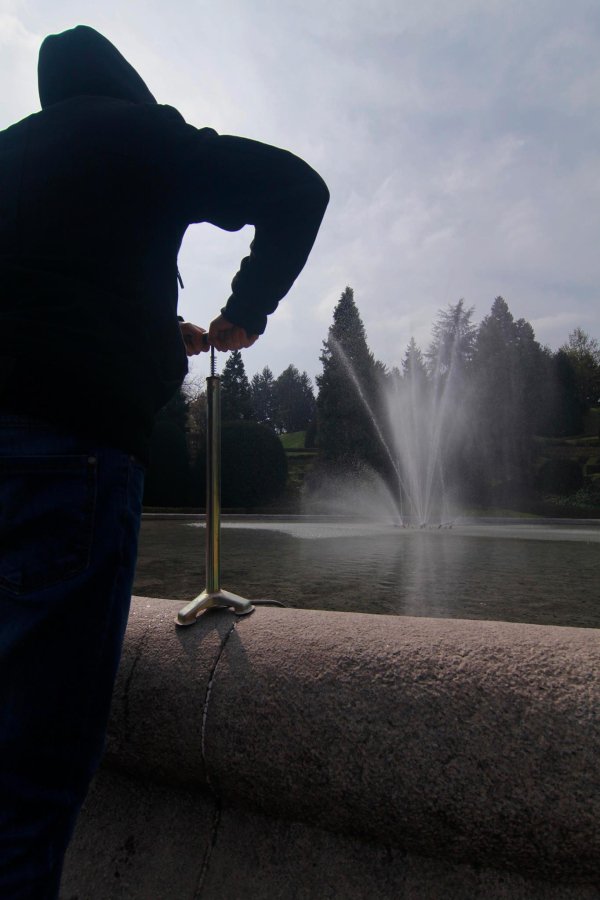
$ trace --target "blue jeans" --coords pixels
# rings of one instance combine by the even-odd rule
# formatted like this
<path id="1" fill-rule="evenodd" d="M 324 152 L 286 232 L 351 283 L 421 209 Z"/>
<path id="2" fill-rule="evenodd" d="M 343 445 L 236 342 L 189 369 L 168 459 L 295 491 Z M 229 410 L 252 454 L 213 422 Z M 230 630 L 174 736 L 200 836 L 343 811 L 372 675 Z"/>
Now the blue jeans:
<path id="1" fill-rule="evenodd" d="M 143 467 L 126 453 L 25 417 L 0 414 L 0 897 L 4 900 L 53 900 L 57 897 L 64 854 L 89 783 L 102 754 L 110 701 L 129 609 L 137 549 L 144 475 Z"/>

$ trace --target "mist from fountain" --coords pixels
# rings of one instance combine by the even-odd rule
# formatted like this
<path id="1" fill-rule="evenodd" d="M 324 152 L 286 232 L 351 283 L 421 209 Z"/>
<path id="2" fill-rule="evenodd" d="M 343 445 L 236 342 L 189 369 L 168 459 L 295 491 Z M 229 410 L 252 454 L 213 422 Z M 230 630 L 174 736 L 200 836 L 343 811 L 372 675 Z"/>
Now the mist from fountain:
<path id="1" fill-rule="evenodd" d="M 377 410 L 369 400 L 367 386 L 362 384 L 340 342 L 330 336 L 330 344 L 371 422 L 374 434 L 390 464 L 391 481 L 365 465 L 361 472 L 331 477 L 319 487 L 319 507 L 328 511 L 379 518 L 390 517 L 394 525 L 421 527 L 449 527 L 458 514 L 459 502 L 449 474 L 449 466 L 457 451 L 466 427 L 467 402 L 454 347 L 450 347 L 450 359 L 444 366 L 439 357 L 429 378 L 409 360 L 404 375 L 396 371 L 386 376 L 380 384 Z M 315 512 L 315 496 L 309 507 Z"/>
<path id="2" fill-rule="evenodd" d="M 402 377 L 392 378 L 382 389 L 383 408 L 400 479 L 401 513 L 403 520 L 420 526 L 451 523 L 457 514 L 457 501 L 450 475 L 451 463 L 464 433 L 465 419 L 469 406 L 461 388 L 460 373 L 452 358 L 449 367 L 444 372 L 438 358 L 430 379 L 426 380 L 418 373 L 409 371 Z"/>

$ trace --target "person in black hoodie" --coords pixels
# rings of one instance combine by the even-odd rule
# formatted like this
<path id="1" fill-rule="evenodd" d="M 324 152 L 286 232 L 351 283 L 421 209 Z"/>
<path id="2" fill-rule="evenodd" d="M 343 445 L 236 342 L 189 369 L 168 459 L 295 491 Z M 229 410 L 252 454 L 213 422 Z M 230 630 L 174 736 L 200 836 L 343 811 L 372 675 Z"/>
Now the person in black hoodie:
<path id="1" fill-rule="evenodd" d="M 231 232 L 253 224 L 254 240 L 233 281 L 229 298 L 208 329 L 208 343 L 222 351 L 250 346 L 265 329 L 267 320 L 303 268 L 317 234 L 330 195 L 320 176 L 298 157 L 268 145 L 189 126 L 174 108 L 158 104 L 138 74 L 106 38 L 84 25 L 45 39 L 39 55 L 39 88 L 42 110 L 0 133 L 0 897 L 53 898 L 57 894 L 63 857 L 78 811 L 102 751 L 109 704 L 127 618 L 136 556 L 144 472 L 155 414 L 176 391 L 187 371 L 187 355 L 206 349 L 203 329 L 177 320 L 178 251 L 189 223 L 206 222 Z"/>

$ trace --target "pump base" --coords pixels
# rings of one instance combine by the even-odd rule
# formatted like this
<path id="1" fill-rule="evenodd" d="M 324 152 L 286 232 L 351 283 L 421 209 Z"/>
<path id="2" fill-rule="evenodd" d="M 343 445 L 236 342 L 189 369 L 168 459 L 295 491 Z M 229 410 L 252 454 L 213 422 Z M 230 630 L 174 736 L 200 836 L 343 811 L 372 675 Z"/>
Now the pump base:
<path id="1" fill-rule="evenodd" d="M 229 609 L 238 616 L 247 615 L 254 612 L 254 607 L 250 601 L 229 591 L 221 590 L 214 592 L 209 592 L 205 589 L 201 594 L 180 610 L 175 620 L 175 625 L 186 626 L 194 624 L 196 619 L 206 610 L 215 608 L 220 609 Z"/>

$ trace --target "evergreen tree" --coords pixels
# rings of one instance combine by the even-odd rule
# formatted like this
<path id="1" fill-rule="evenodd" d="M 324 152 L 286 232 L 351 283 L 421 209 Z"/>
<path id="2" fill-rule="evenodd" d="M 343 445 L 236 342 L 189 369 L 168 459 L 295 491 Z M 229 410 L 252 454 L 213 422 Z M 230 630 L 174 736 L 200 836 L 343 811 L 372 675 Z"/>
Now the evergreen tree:
<path id="1" fill-rule="evenodd" d="M 422 440 L 422 460 L 429 458 L 428 444 L 438 448 L 438 464 L 435 468 L 435 490 L 455 498 L 465 496 L 465 482 L 469 481 L 469 495 L 471 499 L 479 492 L 481 478 L 477 475 L 477 487 L 473 479 L 475 454 L 469 451 L 471 432 L 468 417 L 470 410 L 470 378 L 473 359 L 476 329 L 472 319 L 475 307 L 466 307 L 464 298 L 453 304 L 448 304 L 447 308 L 439 310 L 432 328 L 432 341 L 424 356 L 428 379 L 423 378 L 419 356 L 412 358 L 413 368 L 422 384 L 414 384 L 415 379 L 406 378 L 404 387 L 410 387 L 414 405 L 418 398 L 426 410 L 431 434 L 427 441 Z M 409 345 L 410 356 L 414 356 L 414 349 Z M 427 465 L 430 472 L 432 464 L 431 460 Z"/>
<path id="2" fill-rule="evenodd" d="M 530 324 L 522 319 L 515 321 L 505 300 L 498 296 L 494 301 L 490 314 L 483 319 L 478 329 L 473 367 L 474 402 L 473 407 L 478 436 L 477 447 L 491 479 L 506 496 L 497 499 L 510 499 L 508 495 L 515 489 L 521 489 L 530 483 L 533 441 L 541 417 L 543 374 L 546 370 L 544 357 Z"/>
<path id="3" fill-rule="evenodd" d="M 374 359 L 367 345 L 365 330 L 350 287 L 346 287 L 334 311 L 333 320 L 320 357 L 324 371 L 316 378 L 319 391 L 317 402 L 318 426 L 318 442 L 321 458 L 326 462 L 334 462 L 349 466 L 355 466 L 367 462 L 381 469 L 382 453 L 368 410 L 377 407 L 377 372 Z"/>
<path id="4" fill-rule="evenodd" d="M 246 375 L 242 356 L 240 350 L 234 350 L 230 355 L 224 367 L 221 377 L 221 408 L 223 421 L 252 420 L 253 414 L 252 395 L 248 379 Z"/>
<path id="5" fill-rule="evenodd" d="M 272 372 L 267 365 L 261 372 L 254 375 L 251 382 L 251 390 L 254 418 L 257 422 L 274 427 L 275 409 L 275 383 Z"/>
<path id="6" fill-rule="evenodd" d="M 308 429 L 310 422 L 314 419 L 316 404 L 311 382 L 306 372 L 300 373 L 295 366 L 291 365 L 276 379 L 274 387 L 274 400 L 276 428 L 280 432 L 294 432 Z"/>
<path id="7" fill-rule="evenodd" d="M 461 376 L 467 371 L 473 358 L 476 328 L 472 321 L 474 307 L 465 308 L 464 300 L 460 299 L 456 304 L 449 304 L 447 310 L 440 310 L 432 329 L 432 342 L 426 353 L 427 364 L 430 373 L 437 378 L 442 378 L 452 371 Z"/>
<path id="8" fill-rule="evenodd" d="M 427 367 L 422 352 L 416 343 L 414 337 L 411 337 L 402 361 L 402 374 L 404 378 L 422 384 L 426 383 L 427 379 Z"/>

